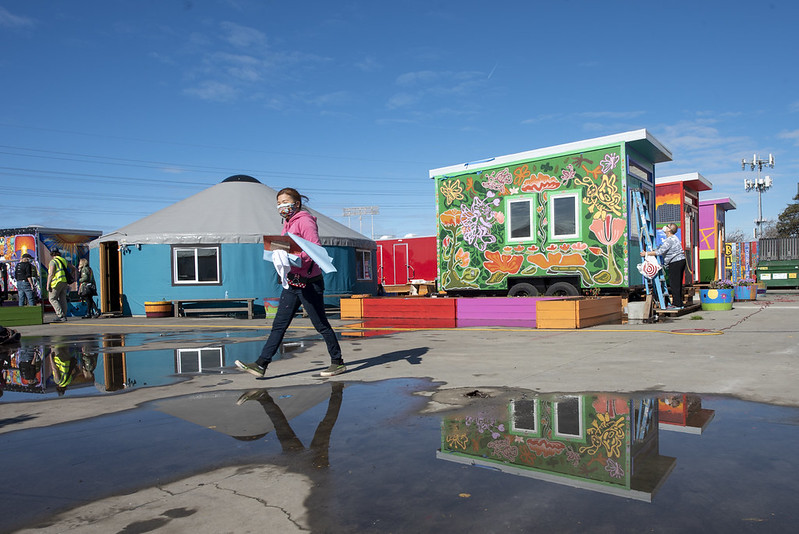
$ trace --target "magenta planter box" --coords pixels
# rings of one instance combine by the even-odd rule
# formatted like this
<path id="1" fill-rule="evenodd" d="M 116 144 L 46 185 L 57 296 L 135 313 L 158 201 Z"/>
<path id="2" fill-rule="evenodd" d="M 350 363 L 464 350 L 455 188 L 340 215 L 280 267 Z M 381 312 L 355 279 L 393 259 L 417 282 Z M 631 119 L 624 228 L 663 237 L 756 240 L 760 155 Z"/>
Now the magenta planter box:
<path id="1" fill-rule="evenodd" d="M 558 297 L 474 297 L 472 298 L 456 298 L 456 319 L 459 327 L 476 326 L 518 326 L 536 328 L 536 302 L 540 300 L 550 300 Z"/>

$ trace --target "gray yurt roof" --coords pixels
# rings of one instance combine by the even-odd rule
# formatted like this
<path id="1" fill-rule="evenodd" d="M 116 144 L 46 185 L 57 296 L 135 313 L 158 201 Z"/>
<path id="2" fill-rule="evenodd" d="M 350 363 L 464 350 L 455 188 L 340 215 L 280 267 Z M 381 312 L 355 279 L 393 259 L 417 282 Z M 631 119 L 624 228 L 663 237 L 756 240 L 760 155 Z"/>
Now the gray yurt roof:
<path id="1" fill-rule="evenodd" d="M 263 243 L 263 235 L 280 235 L 282 231 L 282 220 L 276 210 L 276 199 L 277 191 L 246 175 L 236 175 L 198 193 L 95 240 L 90 243 L 90 247 L 95 248 L 102 242 L 117 241 L 121 244 L 204 244 L 227 243 Z M 371 249 L 377 248 L 374 241 L 338 222 L 308 207 L 302 206 L 316 217 L 322 246 L 348 246 Z"/>

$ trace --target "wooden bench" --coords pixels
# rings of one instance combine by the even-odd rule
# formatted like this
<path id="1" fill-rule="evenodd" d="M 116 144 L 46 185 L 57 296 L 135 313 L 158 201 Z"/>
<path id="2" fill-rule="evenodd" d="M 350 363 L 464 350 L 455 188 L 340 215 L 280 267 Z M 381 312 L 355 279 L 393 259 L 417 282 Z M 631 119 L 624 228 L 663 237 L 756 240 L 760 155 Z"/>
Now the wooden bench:
<path id="1" fill-rule="evenodd" d="M 253 298 L 217 298 L 215 299 L 190 299 L 172 300 L 174 312 L 174 317 L 181 317 L 181 311 L 184 315 L 188 313 L 212 313 L 231 312 L 246 311 L 248 320 L 253 318 L 253 302 L 257 299 Z M 228 306 L 208 307 L 192 307 L 186 308 L 184 304 L 194 304 L 196 303 L 206 304 L 209 303 L 228 303 Z"/>

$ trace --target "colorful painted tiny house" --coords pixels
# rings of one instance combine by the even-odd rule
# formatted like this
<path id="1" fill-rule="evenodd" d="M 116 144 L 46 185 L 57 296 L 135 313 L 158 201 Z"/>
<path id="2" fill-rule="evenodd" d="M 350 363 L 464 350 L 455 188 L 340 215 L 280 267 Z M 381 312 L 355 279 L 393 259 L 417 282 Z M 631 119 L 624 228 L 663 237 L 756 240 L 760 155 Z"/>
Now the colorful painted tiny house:
<path id="1" fill-rule="evenodd" d="M 637 226 L 632 224 L 630 193 L 633 189 L 642 191 L 650 209 L 654 204 L 654 164 L 672 160 L 670 152 L 644 129 L 594 139 L 431 170 L 430 175 L 436 182 L 437 220 L 437 251 L 439 288 L 451 293 L 489 292 L 500 295 L 522 296 L 549 295 L 578 295 L 582 289 L 595 288 L 610 292 L 623 292 L 631 287 L 644 285 L 636 266 L 639 262 L 641 246 Z"/>
<path id="2" fill-rule="evenodd" d="M 707 282 L 725 277 L 725 248 L 726 212 L 736 209 L 736 205 L 730 198 L 721 198 L 717 199 L 704 199 L 699 201 L 699 240 L 699 281 Z"/>
<path id="3" fill-rule="evenodd" d="M 545 395 L 525 394 L 505 404 L 485 403 L 442 420 L 441 442 L 437 458 L 467 464 L 490 467 L 509 473 L 650 502 L 675 465 L 676 459 L 659 455 L 658 402 L 654 397 L 634 398 L 616 394 L 601 393 L 585 395 Z"/>
<path id="4" fill-rule="evenodd" d="M 686 256 L 686 269 L 684 283 L 689 284 L 699 281 L 699 250 L 700 246 L 699 211 L 699 192 L 712 190 L 712 184 L 698 172 L 656 178 L 656 214 L 655 218 L 659 244 L 666 236 L 660 229 L 664 224 L 675 223 L 678 228 L 677 235 L 680 239 Z"/>

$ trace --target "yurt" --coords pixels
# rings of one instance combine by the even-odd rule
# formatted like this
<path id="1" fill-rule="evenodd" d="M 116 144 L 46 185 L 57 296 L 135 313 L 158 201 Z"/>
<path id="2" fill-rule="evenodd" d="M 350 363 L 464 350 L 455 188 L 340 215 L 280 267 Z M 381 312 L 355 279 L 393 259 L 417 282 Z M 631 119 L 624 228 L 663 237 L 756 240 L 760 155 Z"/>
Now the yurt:
<path id="1" fill-rule="evenodd" d="M 220 183 L 95 240 L 90 243 L 90 262 L 98 280 L 101 306 L 103 313 L 119 313 L 123 315 L 145 315 L 145 303 L 190 299 L 254 298 L 256 313 L 279 296 L 282 289 L 273 265 L 263 259 L 263 235 L 281 235 L 282 221 L 275 208 L 277 191 L 246 175 L 236 175 L 225 179 Z M 375 294 L 377 290 L 375 263 L 376 243 L 344 225 L 304 205 L 317 219 L 321 242 L 338 271 L 325 275 L 326 304 L 337 305 L 341 297 L 356 294 Z"/>

